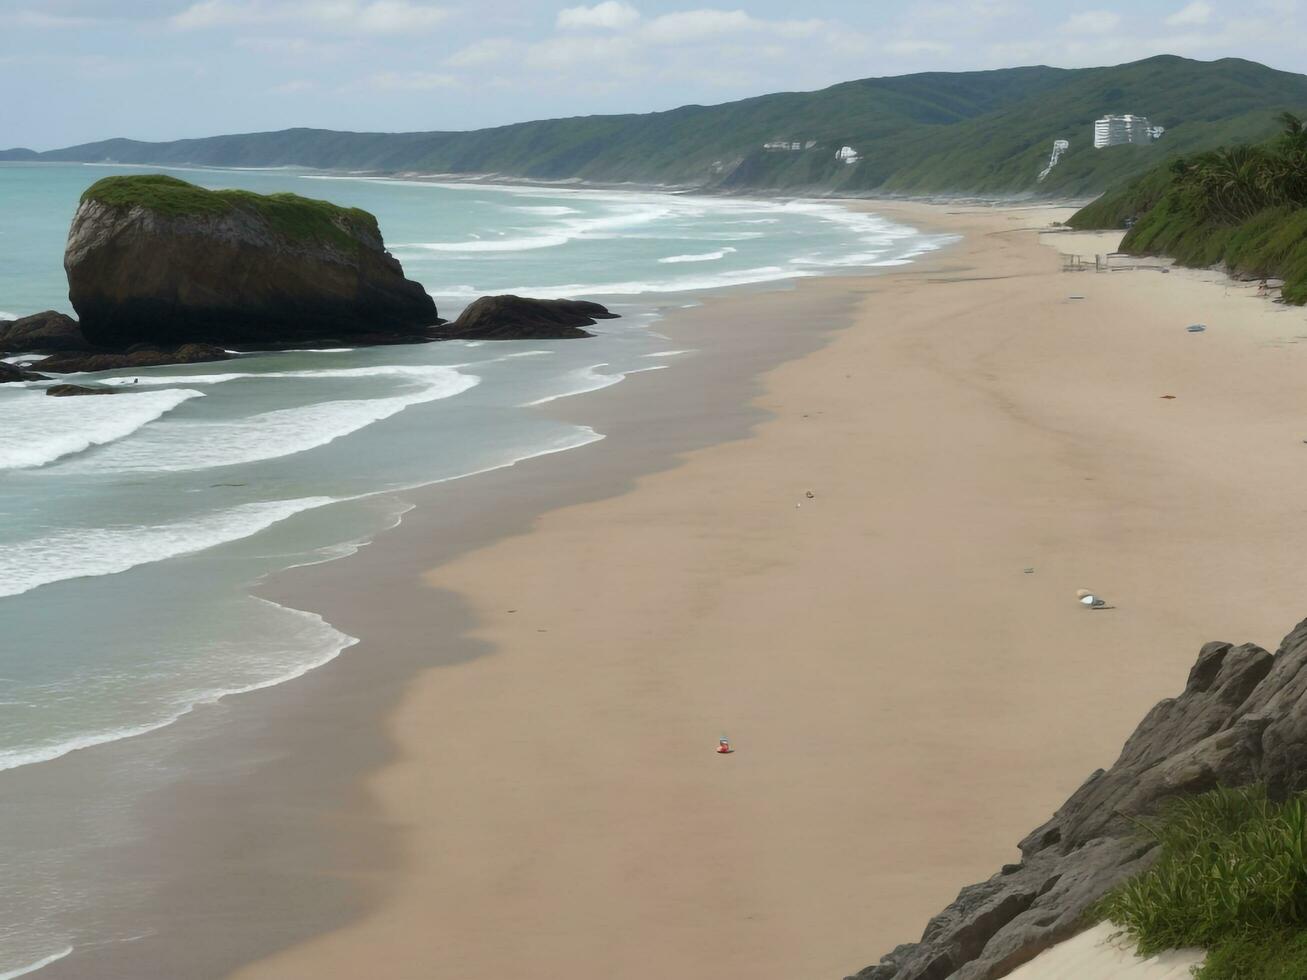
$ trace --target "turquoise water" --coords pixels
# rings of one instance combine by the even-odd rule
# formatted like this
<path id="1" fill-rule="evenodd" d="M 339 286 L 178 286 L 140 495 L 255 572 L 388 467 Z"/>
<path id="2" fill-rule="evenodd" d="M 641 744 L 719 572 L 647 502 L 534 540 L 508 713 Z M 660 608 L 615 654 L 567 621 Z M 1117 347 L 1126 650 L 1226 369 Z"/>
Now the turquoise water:
<path id="1" fill-rule="evenodd" d="M 634 371 L 669 369 L 694 352 L 671 351 L 656 330 L 659 309 L 695 302 L 706 291 L 865 266 L 900 264 L 938 243 L 911 230 L 827 203 L 758 201 L 548 187 L 509 187 L 323 176 L 292 171 L 173 171 L 203 186 L 301 192 L 376 213 L 390 248 L 450 317 L 472 298 L 492 291 L 597 299 L 624 316 L 598 325 L 595 340 L 496 344 L 452 343 L 335 351 L 242 354 L 227 362 L 94 376 L 131 390 L 113 399 L 50 399 L 35 384 L 0 386 L 0 796 L 7 769 L 49 763 L 65 754 L 158 728 L 223 695 L 285 682 L 345 651 L 354 641 L 310 610 L 291 610 L 249 595 L 250 583 L 281 568 L 341 556 L 403 517 L 405 489 L 460 477 L 602 439 L 602 432 L 549 419 L 535 406 L 615 383 Z M 100 177 L 136 169 L 76 165 L 0 166 L 0 316 L 69 308 L 61 261 L 67 227 L 82 189 Z M 97 941 L 94 889 L 81 874 L 74 889 L 60 852 L 34 854 L 0 843 L 0 977 L 83 943 Z"/>

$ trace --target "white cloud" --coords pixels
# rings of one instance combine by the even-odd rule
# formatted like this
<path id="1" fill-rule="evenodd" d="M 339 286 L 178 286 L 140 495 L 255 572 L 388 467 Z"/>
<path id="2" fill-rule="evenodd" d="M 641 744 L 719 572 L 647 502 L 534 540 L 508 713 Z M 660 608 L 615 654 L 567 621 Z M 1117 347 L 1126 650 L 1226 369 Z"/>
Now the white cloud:
<path id="1" fill-rule="evenodd" d="M 656 44 L 676 44 L 696 42 L 745 33 L 768 33 L 780 36 L 796 37 L 814 34 L 828 25 L 820 20 L 795 21 L 791 20 L 774 21 L 755 18 L 742 10 L 699 9 L 662 15 L 646 23 L 639 34 L 645 39 Z"/>
<path id="2" fill-rule="evenodd" d="M 922 55 L 941 55 L 950 53 L 953 49 L 953 45 L 937 41 L 907 39 L 888 42 L 884 45 L 884 49 L 891 54 L 900 56 L 911 57 Z"/>
<path id="3" fill-rule="evenodd" d="M 287 23 L 302 27 L 347 32 L 394 34 L 428 30 L 445 19 L 449 12 L 441 7 L 409 0 L 287 0 L 201 0 L 170 18 L 172 27 L 183 30 L 195 30 L 231 26 Z"/>
<path id="4" fill-rule="evenodd" d="M 294 79 L 273 87 L 270 91 L 274 94 L 283 95 L 300 94 L 316 90 L 317 86 L 313 81 L 302 79 Z"/>
<path id="5" fill-rule="evenodd" d="M 254 36 L 236 38 L 235 45 L 239 48 L 287 61 L 312 62 L 338 58 L 349 50 L 352 45 L 347 41 L 326 41 L 297 37 L 275 37 Z"/>
<path id="6" fill-rule="evenodd" d="M 1166 18 L 1166 24 L 1177 26 L 1190 26 L 1206 24 L 1211 18 L 1213 11 L 1211 4 L 1202 0 L 1195 0 Z"/>
<path id="7" fill-rule="evenodd" d="M 8 24 L 18 27 L 45 29 L 62 29 L 90 27 L 100 22 L 92 17 L 52 14 L 36 10 L 17 10 L 10 14 L 0 14 L 0 24 Z"/>
<path id="8" fill-rule="evenodd" d="M 425 91 L 439 89 L 458 88 L 463 82 L 455 75 L 444 73 L 410 72 L 384 72 L 372 76 L 367 81 L 373 88 L 390 91 Z"/>
<path id="9" fill-rule="evenodd" d="M 638 52 L 634 42 L 629 37 L 558 37 L 529 46 L 523 62 L 530 68 L 551 71 L 585 68 L 602 63 L 610 67 L 628 67 L 636 61 Z"/>
<path id="10" fill-rule="evenodd" d="M 452 67 L 465 68 L 476 67 L 503 62 L 521 51 L 522 45 L 518 42 L 505 38 L 487 38 L 468 45 L 445 59 L 445 63 Z"/>
<path id="11" fill-rule="evenodd" d="M 1121 22 L 1121 16 L 1113 11 L 1103 10 L 1089 10 L 1074 14 L 1062 25 L 1061 30 L 1066 33 L 1079 34 L 1104 34 L 1109 33 L 1117 28 Z"/>
<path id="12" fill-rule="evenodd" d="M 558 13 L 556 23 L 558 28 L 564 30 L 602 29 L 620 30 L 631 26 L 641 19 L 639 11 L 631 5 L 620 0 L 606 0 L 591 7 L 580 6 L 563 9 Z"/>

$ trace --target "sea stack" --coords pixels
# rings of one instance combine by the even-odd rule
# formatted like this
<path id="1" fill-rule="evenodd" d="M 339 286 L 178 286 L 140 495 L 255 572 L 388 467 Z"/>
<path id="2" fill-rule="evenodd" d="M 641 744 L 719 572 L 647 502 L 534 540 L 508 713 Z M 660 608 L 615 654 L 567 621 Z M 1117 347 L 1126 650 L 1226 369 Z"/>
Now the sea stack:
<path id="1" fill-rule="evenodd" d="M 386 251 L 376 219 L 367 212 L 288 194 L 260 195 L 245 191 L 205 189 L 163 174 L 104 178 L 85 191 L 73 220 L 64 257 L 70 297 L 86 339 L 92 346 L 121 350 L 140 343 L 170 348 L 189 343 L 258 347 L 317 342 L 390 343 L 427 340 L 426 328 L 440 322 L 434 303 L 419 283 L 406 279 L 400 263 Z"/>

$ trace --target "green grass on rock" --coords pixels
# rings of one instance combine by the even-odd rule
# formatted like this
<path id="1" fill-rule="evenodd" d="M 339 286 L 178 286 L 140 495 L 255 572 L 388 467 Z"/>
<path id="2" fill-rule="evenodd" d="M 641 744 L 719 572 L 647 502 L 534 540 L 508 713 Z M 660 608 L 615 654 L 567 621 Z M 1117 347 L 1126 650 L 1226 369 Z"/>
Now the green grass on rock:
<path id="1" fill-rule="evenodd" d="M 1155 865 L 1104 897 L 1096 913 L 1122 929 L 1144 957 L 1176 948 L 1199 947 L 1208 951 L 1207 961 L 1194 973 L 1199 980 L 1300 980 L 1307 977 L 1307 795 L 1293 796 L 1281 804 L 1268 799 L 1264 788 L 1221 789 L 1175 802 L 1158 820 L 1143 825 L 1162 845 Z"/>
<path id="2" fill-rule="evenodd" d="M 360 247 L 354 232 L 381 239 L 375 216 L 358 208 L 346 208 L 324 201 L 287 193 L 263 195 L 243 190 L 209 190 L 168 175 L 146 174 L 103 178 L 82 194 L 82 202 L 93 200 L 115 208 L 144 207 L 172 217 L 199 216 L 217 216 L 236 210 L 243 210 L 263 217 L 275 232 L 293 241 L 326 241 L 340 248 L 353 249 Z"/>

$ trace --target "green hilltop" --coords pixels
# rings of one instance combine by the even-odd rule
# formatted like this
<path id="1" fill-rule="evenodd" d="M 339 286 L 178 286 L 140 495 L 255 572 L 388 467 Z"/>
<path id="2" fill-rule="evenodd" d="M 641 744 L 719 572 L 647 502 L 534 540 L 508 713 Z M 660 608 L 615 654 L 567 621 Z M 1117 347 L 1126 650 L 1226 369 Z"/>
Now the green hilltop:
<path id="1" fill-rule="evenodd" d="M 115 208 L 143 207 L 171 217 L 198 216 L 215 216 L 241 209 L 259 216 L 277 233 L 288 239 L 299 241 L 324 240 L 351 250 L 359 245 L 357 235 L 381 239 L 375 216 L 359 208 L 346 208 L 324 201 L 287 193 L 265 195 L 234 189 L 209 190 L 168 175 L 143 174 L 104 178 L 91 185 L 81 196 L 81 202 L 94 201 Z"/>
<path id="2" fill-rule="evenodd" d="M 1261 141 L 1275 133 L 1277 113 L 1307 109 L 1307 77 L 1236 59 L 1207 62 L 1162 56 L 1112 67 L 1067 70 L 1040 66 L 965 73 L 929 73 L 846 82 L 817 92 L 780 93 L 714 106 L 690 105 L 664 112 L 555 119 L 466 132 L 354 133 L 301 129 L 156 143 L 117 139 L 35 154 L 27 150 L 0 152 L 0 159 L 223 166 L 289 166 L 384 173 L 408 172 L 675 185 L 718 191 L 910 195 L 947 194 L 1089 196 L 1122 178 L 1144 172 L 1167 157 L 1220 145 Z M 1167 132 L 1155 143 L 1092 149 L 1093 121 L 1108 113 L 1144 115 Z M 1070 148 L 1044 182 L 1037 181 L 1057 138 L 1070 140 Z M 837 161 L 835 152 L 847 144 L 861 156 L 853 166 Z M 797 142 L 798 151 L 763 149 L 773 139 Z"/>

